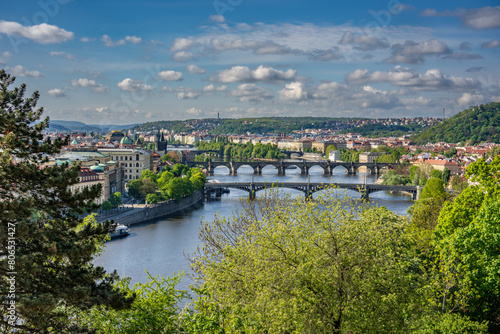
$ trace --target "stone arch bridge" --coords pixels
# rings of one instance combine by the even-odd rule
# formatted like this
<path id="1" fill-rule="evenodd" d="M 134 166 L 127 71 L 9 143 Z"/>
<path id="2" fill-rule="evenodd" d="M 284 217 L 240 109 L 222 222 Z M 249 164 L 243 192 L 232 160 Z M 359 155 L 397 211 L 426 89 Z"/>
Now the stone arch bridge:
<path id="1" fill-rule="evenodd" d="M 250 199 L 254 199 L 256 192 L 269 188 L 278 187 L 293 189 L 298 190 L 304 193 L 305 198 L 309 198 L 315 192 L 323 190 L 332 185 L 338 188 L 353 190 L 359 192 L 363 200 L 368 200 L 371 193 L 382 191 L 396 191 L 411 194 L 413 200 L 419 199 L 421 190 L 421 187 L 417 186 L 398 186 L 371 184 L 339 183 L 319 183 L 309 182 L 305 183 L 289 182 L 226 182 L 222 183 L 206 183 L 204 189 L 206 194 L 215 193 L 216 195 L 220 195 L 223 189 L 232 188 L 247 191 Z"/>
<path id="2" fill-rule="evenodd" d="M 223 162 L 224 161 L 216 162 L 209 161 L 207 162 L 187 162 L 188 167 L 201 167 L 202 169 L 206 169 L 207 175 L 213 175 L 214 169 L 220 166 L 228 167 L 231 175 L 237 175 L 238 168 L 242 166 L 249 166 L 254 169 L 254 174 L 262 174 L 262 169 L 267 166 L 274 166 L 278 171 L 278 175 L 285 175 L 286 169 L 295 166 L 301 170 L 301 174 L 305 175 L 309 174 L 310 167 L 318 166 L 322 168 L 325 175 L 332 175 L 334 168 L 341 166 L 345 168 L 348 174 L 355 174 L 360 167 L 365 167 L 372 174 L 379 175 L 381 168 L 391 168 L 393 164 L 385 163 L 355 163 L 341 162 L 319 161 L 296 161 L 276 160 L 274 161 L 267 161 L 237 162 L 233 161 Z"/>

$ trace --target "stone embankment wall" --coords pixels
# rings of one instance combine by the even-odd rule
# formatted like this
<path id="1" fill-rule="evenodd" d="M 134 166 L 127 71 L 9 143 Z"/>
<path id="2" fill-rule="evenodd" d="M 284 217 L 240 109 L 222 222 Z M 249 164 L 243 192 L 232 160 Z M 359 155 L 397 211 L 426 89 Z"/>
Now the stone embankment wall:
<path id="1" fill-rule="evenodd" d="M 169 201 L 160 203 L 153 205 L 144 206 L 139 210 L 134 210 L 128 214 L 116 218 L 110 217 L 110 219 L 114 219 L 116 223 L 127 225 L 131 225 L 141 223 L 143 223 L 161 218 L 167 216 L 178 215 L 191 210 L 199 206 L 203 203 L 203 191 L 196 191 L 192 196 L 184 198 L 178 203 L 174 201 Z"/>

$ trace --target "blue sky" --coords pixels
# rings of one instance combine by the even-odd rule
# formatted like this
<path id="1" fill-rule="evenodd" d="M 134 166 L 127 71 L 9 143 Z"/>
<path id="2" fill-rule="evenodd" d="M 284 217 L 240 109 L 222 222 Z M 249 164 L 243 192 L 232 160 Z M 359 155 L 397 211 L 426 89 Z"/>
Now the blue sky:
<path id="1" fill-rule="evenodd" d="M 500 100 L 500 2 L 488 0 L 470 1 L 322 1 L 204 0 L 168 1 L 18 0 L 3 6 L 0 16 L 0 66 L 17 77 L 17 85 L 25 81 L 29 91 L 39 90 L 41 97 L 39 104 L 52 119 L 81 121 L 90 124 L 130 124 L 150 121 L 216 117 L 218 112 L 222 118 L 277 116 L 387 117 L 441 116 L 444 107 L 448 117 L 472 105 Z"/>

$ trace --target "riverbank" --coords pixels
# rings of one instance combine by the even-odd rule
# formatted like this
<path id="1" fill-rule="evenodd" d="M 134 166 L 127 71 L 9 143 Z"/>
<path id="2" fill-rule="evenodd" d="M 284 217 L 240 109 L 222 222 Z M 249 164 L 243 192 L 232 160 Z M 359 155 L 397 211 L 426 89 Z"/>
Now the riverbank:
<path id="1" fill-rule="evenodd" d="M 194 209 L 202 205 L 203 201 L 203 191 L 197 191 L 191 196 L 183 198 L 179 203 L 171 200 L 154 204 L 149 204 L 147 205 L 143 204 L 127 205 L 126 210 L 117 212 L 115 215 L 107 215 L 104 217 L 97 217 L 97 221 L 100 222 L 107 220 L 113 220 L 117 223 L 129 226 L 136 224 L 144 223 L 162 218 L 169 217 L 167 216 L 181 215 Z"/>

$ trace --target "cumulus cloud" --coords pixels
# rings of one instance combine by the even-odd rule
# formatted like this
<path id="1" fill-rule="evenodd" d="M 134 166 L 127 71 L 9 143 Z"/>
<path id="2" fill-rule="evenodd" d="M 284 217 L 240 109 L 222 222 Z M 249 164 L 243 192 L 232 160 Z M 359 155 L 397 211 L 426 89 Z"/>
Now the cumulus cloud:
<path id="1" fill-rule="evenodd" d="M 448 10 L 442 12 L 438 12 L 434 9 L 427 9 L 421 12 L 421 16 L 451 16 L 458 17 L 462 21 L 463 25 L 476 30 L 493 29 L 500 28 L 500 6 L 493 7 L 487 7 L 467 9 L 460 9 L 452 11 Z"/>
<path id="2" fill-rule="evenodd" d="M 183 62 L 184 61 L 190 60 L 194 58 L 194 56 L 191 52 L 183 51 L 179 51 L 174 54 L 173 57 L 174 60 Z"/>
<path id="3" fill-rule="evenodd" d="M 191 48 L 192 47 L 197 45 L 193 38 L 176 38 L 173 43 L 169 50 L 174 52 L 186 50 Z"/>
<path id="4" fill-rule="evenodd" d="M 370 72 L 367 68 L 363 70 L 359 69 L 349 73 L 346 79 L 347 83 L 355 85 L 365 85 L 371 83 L 387 82 L 400 87 L 413 88 L 417 90 L 436 91 L 442 90 L 455 91 L 462 91 L 480 88 L 481 84 L 476 79 L 451 76 L 442 73 L 437 69 L 431 69 L 422 74 L 418 73 L 414 70 L 408 67 L 396 66 L 387 72 L 381 71 Z"/>
<path id="5" fill-rule="evenodd" d="M 248 83 L 238 85 L 236 89 L 228 93 L 228 96 L 230 96 L 238 98 L 240 102 L 261 102 L 273 99 L 274 95 L 271 91 L 260 87 L 254 84 Z"/>
<path id="6" fill-rule="evenodd" d="M 96 81 L 86 78 L 81 78 L 77 79 L 73 79 L 72 82 L 72 86 L 77 87 L 91 88 L 92 92 L 96 93 L 101 94 L 108 92 L 108 87 L 104 85 L 100 84 L 99 85 Z"/>
<path id="7" fill-rule="evenodd" d="M 198 98 L 201 94 L 200 92 L 194 91 L 183 91 L 177 93 L 177 97 L 179 100 L 188 99 L 194 99 Z"/>
<path id="8" fill-rule="evenodd" d="M 462 106 L 478 105 L 484 102 L 484 96 L 480 94 L 472 94 L 467 92 L 462 94 L 462 96 L 457 99 L 457 103 Z"/>
<path id="9" fill-rule="evenodd" d="M 113 41 L 111 37 L 110 36 L 105 34 L 101 37 L 101 41 L 103 42 L 106 47 L 113 47 L 125 45 L 128 42 L 132 44 L 139 44 L 142 42 L 142 38 L 135 36 L 127 36 L 124 38 L 119 40 Z"/>
<path id="10" fill-rule="evenodd" d="M 2 65 L 6 64 L 7 60 L 12 56 L 12 53 L 8 51 L 4 51 L 6 52 L 3 52 L 1 56 L 3 57 L 1 58 L 0 59 L 0 65 Z"/>
<path id="11" fill-rule="evenodd" d="M 125 39 L 126 41 L 131 43 L 134 44 L 140 44 L 142 42 L 142 38 L 135 36 L 126 36 Z"/>
<path id="12" fill-rule="evenodd" d="M 141 81 L 139 80 L 135 81 L 130 78 L 126 78 L 117 84 L 118 87 L 124 91 L 151 91 L 153 90 L 153 86 L 145 84 Z"/>
<path id="13" fill-rule="evenodd" d="M 48 91 L 48 94 L 54 97 L 60 98 L 61 97 L 66 97 L 64 90 L 58 89 L 57 88 Z"/>
<path id="14" fill-rule="evenodd" d="M 186 112 L 188 114 L 197 116 L 198 115 L 202 113 L 202 110 L 197 108 L 192 107 L 192 108 L 187 109 Z"/>
<path id="15" fill-rule="evenodd" d="M 186 68 L 187 69 L 189 73 L 194 74 L 203 74 L 207 71 L 193 64 L 189 64 L 191 65 L 187 65 Z"/>
<path id="16" fill-rule="evenodd" d="M 79 40 L 82 42 L 86 42 L 84 43 L 88 42 L 92 42 L 96 40 L 95 38 L 83 37 Z"/>
<path id="17" fill-rule="evenodd" d="M 44 74 L 36 70 L 30 71 L 24 67 L 20 65 L 17 65 L 13 67 L 7 67 L 7 70 L 11 75 L 16 76 L 27 77 L 40 78 L 45 76 Z"/>
<path id="18" fill-rule="evenodd" d="M 165 70 L 167 71 L 162 71 L 157 74 L 158 78 L 165 81 L 179 81 L 183 80 L 183 75 L 181 72 L 177 72 L 172 70 Z"/>
<path id="19" fill-rule="evenodd" d="M 224 16 L 220 15 L 210 15 L 210 17 L 209 17 L 211 21 L 219 23 L 224 23 L 225 21 L 225 20 Z"/>
<path id="20" fill-rule="evenodd" d="M 391 47 L 392 51 L 392 57 L 384 61 L 390 63 L 422 64 L 427 56 L 440 55 L 445 55 L 451 53 L 451 50 L 443 43 L 435 39 L 430 40 L 418 43 L 413 41 L 407 41 L 403 44 L 396 44 Z"/>
<path id="21" fill-rule="evenodd" d="M 277 92 L 279 96 L 282 101 L 301 101 L 307 99 L 309 94 L 308 95 L 307 90 L 305 84 L 301 82 L 293 82 L 286 85 L 283 89 Z"/>
<path id="22" fill-rule="evenodd" d="M 486 42 L 481 45 L 481 48 L 496 48 L 500 46 L 500 40 L 491 40 L 493 41 Z"/>
<path id="23" fill-rule="evenodd" d="M 296 55 L 302 54 L 302 52 L 281 44 L 279 44 L 269 40 L 265 41 L 248 40 L 240 39 L 228 39 L 212 38 L 207 51 L 216 52 L 228 51 L 232 50 L 243 51 L 251 50 L 254 54 L 259 55 L 265 55 L 272 54 L 277 55 L 298 54 Z"/>
<path id="24" fill-rule="evenodd" d="M 296 78 L 296 71 L 291 69 L 284 71 L 278 70 L 267 66 L 261 65 L 255 70 L 251 70 L 245 66 L 234 66 L 230 69 L 220 71 L 210 78 L 211 81 L 227 83 L 236 82 L 274 82 L 292 80 Z"/>
<path id="25" fill-rule="evenodd" d="M 204 92 L 210 92 L 225 91 L 227 88 L 227 86 L 225 85 L 218 86 L 218 87 L 213 84 L 206 85 L 203 89 Z"/>
<path id="26" fill-rule="evenodd" d="M 74 33 L 55 26 L 44 23 L 38 25 L 28 26 L 24 26 L 16 22 L 0 20 L 0 33 L 22 37 L 35 41 L 41 44 L 52 44 L 65 42 L 74 38 Z"/>
<path id="27" fill-rule="evenodd" d="M 352 45 L 354 49 L 362 51 L 372 51 L 378 49 L 382 49 L 389 48 L 389 42 L 384 37 L 383 39 L 367 34 L 353 34 L 350 30 L 344 34 L 344 35 L 340 41 L 340 45 Z"/>
<path id="28" fill-rule="evenodd" d="M 50 52 L 51 57 L 52 56 L 56 56 L 64 58 L 71 60 L 74 60 L 75 58 L 76 57 L 72 54 L 62 51 L 54 51 Z"/>

